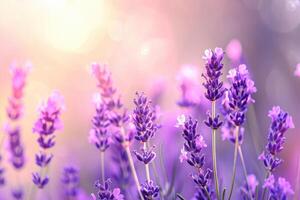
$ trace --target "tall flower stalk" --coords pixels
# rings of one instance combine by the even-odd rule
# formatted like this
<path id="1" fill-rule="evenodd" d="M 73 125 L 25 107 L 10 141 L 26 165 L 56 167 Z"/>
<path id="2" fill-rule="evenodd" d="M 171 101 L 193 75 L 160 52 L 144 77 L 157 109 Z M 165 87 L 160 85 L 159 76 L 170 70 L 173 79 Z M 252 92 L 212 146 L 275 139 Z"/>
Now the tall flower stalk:
<path id="1" fill-rule="evenodd" d="M 285 132 L 289 129 L 295 127 L 292 118 L 288 113 L 283 110 L 278 106 L 274 106 L 269 112 L 268 115 L 271 119 L 271 123 L 269 131 L 268 140 L 267 144 L 265 149 L 259 157 L 260 160 L 262 160 L 266 169 L 267 173 L 264 186 L 263 185 L 264 191 L 263 189 L 262 199 L 264 199 L 268 189 L 270 192 L 268 199 L 286 199 L 288 194 L 294 194 L 290 187 L 290 185 L 285 179 L 280 177 L 276 183 L 273 173 L 274 171 L 283 161 L 282 159 L 277 156 L 283 150 L 283 146 L 286 140 L 285 136 Z"/>
<path id="2" fill-rule="evenodd" d="M 153 150 L 154 146 L 149 148 L 149 143 L 150 139 L 154 136 L 159 126 L 156 121 L 156 114 L 155 110 L 151 104 L 151 101 L 142 93 L 136 93 L 136 97 L 134 100 L 135 107 L 132 118 L 136 129 L 136 133 L 135 138 L 136 140 L 142 143 L 141 152 L 135 151 L 135 154 L 138 160 L 145 164 L 146 178 L 146 183 L 142 185 L 141 189 L 144 199 L 151 200 L 158 196 L 159 191 L 159 187 L 155 185 L 150 176 L 150 171 L 149 164 L 155 159 L 156 154 Z"/>
<path id="3" fill-rule="evenodd" d="M 185 141 L 181 153 L 180 158 L 180 162 L 187 161 L 187 163 L 195 169 L 195 173 L 192 174 L 192 178 L 197 186 L 198 187 L 197 192 L 195 196 L 196 199 L 206 199 L 210 200 L 214 198 L 212 189 L 211 188 L 211 180 L 212 170 L 208 168 L 205 171 L 204 167 L 205 161 L 205 157 L 202 151 L 207 146 L 203 138 L 203 136 L 198 133 L 197 128 L 198 122 L 193 120 L 190 116 L 187 120 L 185 116 L 181 116 L 178 120 L 178 126 L 182 126 L 182 135 Z"/>
<path id="4" fill-rule="evenodd" d="M 105 104 L 108 111 L 108 118 L 112 128 L 116 130 L 114 135 L 117 140 L 123 147 L 127 155 L 129 164 L 133 178 L 135 182 L 140 198 L 144 200 L 141 190 L 141 186 L 138 177 L 134 164 L 134 162 L 131 153 L 130 147 L 132 138 L 130 134 L 126 130 L 126 126 L 129 121 L 129 117 L 126 110 L 123 106 L 119 97 L 116 97 L 116 90 L 113 86 L 111 75 L 107 68 L 107 65 L 103 65 L 96 63 L 91 64 L 92 73 L 97 80 L 100 91 L 101 101 Z M 107 183 L 105 187 L 104 188 L 109 187 Z"/>
<path id="5" fill-rule="evenodd" d="M 13 168 L 17 170 L 16 176 L 18 181 L 19 172 L 23 167 L 25 163 L 23 143 L 21 137 L 21 128 L 19 124 L 21 119 L 23 115 L 23 103 L 24 89 L 26 85 L 26 79 L 31 68 L 31 65 L 27 64 L 23 66 L 19 66 L 13 65 L 10 68 L 10 73 L 12 77 L 11 94 L 8 100 L 8 105 L 6 109 L 8 121 L 5 127 L 5 131 L 8 137 L 7 145 L 9 152 L 9 160 Z M 17 188 L 13 188 L 12 194 L 13 198 L 18 199 L 23 199 L 23 190 L 19 182 Z"/>
<path id="6" fill-rule="evenodd" d="M 47 174 L 49 169 L 49 164 L 51 163 L 53 156 L 49 151 L 55 144 L 55 131 L 62 129 L 61 114 L 64 109 L 64 101 L 62 96 L 57 92 L 53 92 L 47 100 L 42 102 L 38 109 L 39 113 L 39 116 L 33 127 L 33 132 L 38 135 L 37 143 L 38 142 L 40 149 L 39 153 L 35 154 L 35 161 L 36 165 L 40 168 L 39 172 L 34 172 L 32 175 L 32 179 L 34 184 L 37 188 L 42 189 L 48 184 L 49 178 Z M 32 199 L 34 195 L 34 189 L 30 195 L 30 199 Z"/>
<path id="7" fill-rule="evenodd" d="M 205 79 L 203 85 L 206 89 L 205 96 L 211 103 L 211 114 L 208 113 L 208 118 L 206 123 L 212 130 L 212 147 L 213 169 L 214 179 L 215 183 L 215 187 L 217 199 L 220 199 L 219 187 L 217 171 L 217 167 L 216 138 L 216 130 L 223 124 L 219 120 L 219 115 L 216 114 L 216 101 L 221 98 L 224 92 L 223 83 L 220 79 L 222 74 L 221 70 L 223 69 L 222 59 L 223 61 L 224 53 L 221 48 L 215 48 L 214 51 L 210 49 L 205 50 L 205 55 L 202 57 L 205 61 L 205 66 L 206 72 L 202 75 Z"/>
<path id="8" fill-rule="evenodd" d="M 246 119 L 246 114 L 248 107 L 250 103 L 254 102 L 251 95 L 256 92 L 256 87 L 255 89 L 254 83 L 250 78 L 246 65 L 245 64 L 237 66 L 239 67 L 230 70 L 227 77 L 230 83 L 230 87 L 228 91 L 226 91 L 222 103 L 225 116 L 225 123 L 222 129 L 223 133 L 223 137 L 227 138 L 232 141 L 235 145 L 234 152 L 234 156 L 233 173 L 232 178 L 229 195 L 228 199 L 231 199 L 235 182 L 237 159 L 238 153 L 241 159 L 246 181 L 248 176 L 245 165 L 242 151 L 241 146 L 243 140 L 243 136 L 244 128 L 242 127 Z"/>

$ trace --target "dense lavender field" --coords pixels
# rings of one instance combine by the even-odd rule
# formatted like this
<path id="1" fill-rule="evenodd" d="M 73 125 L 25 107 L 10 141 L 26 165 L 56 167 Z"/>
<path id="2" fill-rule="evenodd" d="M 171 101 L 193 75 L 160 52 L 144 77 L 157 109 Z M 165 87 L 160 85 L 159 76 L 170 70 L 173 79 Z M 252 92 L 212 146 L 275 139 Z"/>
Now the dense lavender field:
<path id="1" fill-rule="evenodd" d="M 0 0 L 0 200 L 300 200 L 300 159 L 299 132 L 300 114 L 299 110 L 300 88 L 300 0 L 86 0 Z"/>

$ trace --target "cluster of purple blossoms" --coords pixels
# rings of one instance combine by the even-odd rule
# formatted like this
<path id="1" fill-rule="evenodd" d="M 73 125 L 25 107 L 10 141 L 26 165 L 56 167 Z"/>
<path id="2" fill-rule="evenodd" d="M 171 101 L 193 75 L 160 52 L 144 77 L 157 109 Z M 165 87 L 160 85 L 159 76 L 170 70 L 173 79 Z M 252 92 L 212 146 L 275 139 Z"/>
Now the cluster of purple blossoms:
<path id="1" fill-rule="evenodd" d="M 236 127 L 242 126 L 245 122 L 247 109 L 249 104 L 254 102 L 251 95 L 257 91 L 253 81 L 250 78 L 246 65 L 242 64 L 236 68 L 229 71 L 229 75 L 227 77 L 230 83 L 230 87 L 228 91 L 226 91 L 222 102 L 223 113 L 226 119 L 224 124 L 222 128 L 223 136 L 222 134 L 223 139 L 228 139 L 234 142 L 235 140 L 234 132 Z M 238 139 L 241 144 L 243 137 L 244 128 L 241 127 L 239 131 Z"/>
<path id="2" fill-rule="evenodd" d="M 95 94 L 94 97 L 94 101 L 96 108 L 96 112 L 94 116 L 93 117 L 92 122 L 93 126 L 89 134 L 89 142 L 95 145 L 99 150 L 103 152 L 109 147 L 111 140 L 111 138 L 108 132 L 109 131 L 108 129 L 111 123 L 110 122 L 108 116 L 108 111 L 106 106 L 107 105 L 102 102 L 101 103 L 101 98 L 100 94 Z"/>
<path id="3" fill-rule="evenodd" d="M 263 186 L 264 189 L 269 189 L 269 199 L 273 200 L 280 199 L 287 199 L 287 195 L 293 194 L 293 192 L 290 185 L 285 179 L 280 177 L 276 183 L 273 173 L 274 171 L 283 161 L 282 159 L 277 156 L 283 150 L 283 146 L 285 142 L 285 133 L 289 128 L 294 128 L 294 124 L 291 116 L 286 112 L 282 110 L 279 106 L 275 106 L 269 111 L 268 115 L 271 119 L 271 123 L 269 131 L 268 140 L 265 150 L 259 157 L 260 160 L 262 160 L 267 171 L 267 177 Z"/>
<path id="4" fill-rule="evenodd" d="M 210 49 L 205 50 L 205 56 L 204 54 L 203 58 L 205 61 L 205 65 L 206 73 L 201 75 L 205 78 L 205 83 L 203 84 L 206 89 L 205 96 L 208 100 L 212 101 L 216 101 L 218 99 L 222 97 L 224 90 L 222 81 L 220 81 L 220 77 L 222 74 L 221 70 L 223 69 L 223 65 L 222 61 L 224 57 L 224 53 L 222 49 L 220 48 L 215 48 L 215 51 L 214 51 Z"/>
<path id="5" fill-rule="evenodd" d="M 78 169 L 72 166 L 68 166 L 64 168 L 62 178 L 61 180 L 62 182 L 65 186 L 65 196 L 68 198 L 75 198 L 77 195 L 78 197 L 80 179 L 79 178 L 79 173 Z"/>
<path id="6" fill-rule="evenodd" d="M 147 173 L 147 165 L 153 161 L 157 154 L 153 151 L 154 147 L 149 148 L 149 143 L 151 138 L 153 137 L 160 126 L 156 121 L 157 119 L 155 108 L 152 105 L 150 100 L 142 93 L 136 93 L 136 97 L 134 100 L 135 108 L 132 115 L 133 124 L 135 125 L 136 132 L 135 139 L 143 144 L 142 149 L 141 147 L 141 152 L 136 151 L 134 152 L 138 160 L 142 162 L 146 165 L 147 181 L 141 185 L 141 192 L 145 200 L 157 198 L 159 191 L 159 187 L 154 184 L 150 179 L 149 170 Z"/>
<path id="7" fill-rule="evenodd" d="M 38 134 L 38 138 L 37 141 L 40 147 L 40 152 L 35 155 L 35 161 L 37 165 L 41 168 L 41 171 L 46 168 L 47 168 L 52 159 L 53 155 L 45 152 L 55 145 L 54 137 L 55 138 L 54 132 L 62 128 L 62 124 L 60 116 L 64 108 L 64 104 L 62 96 L 57 92 L 53 92 L 51 96 L 49 97 L 47 101 L 43 102 L 42 103 L 39 108 L 39 117 L 35 123 L 33 128 L 33 132 Z M 33 183 L 39 188 L 43 188 L 49 181 L 48 176 L 42 177 L 43 174 L 35 172 L 33 175 Z"/>
<path id="8" fill-rule="evenodd" d="M 205 78 L 205 83 L 203 83 L 203 87 L 204 86 L 206 90 L 205 95 L 206 98 L 212 102 L 214 102 L 223 96 L 224 91 L 225 91 L 223 87 L 223 83 L 220 79 L 220 78 L 222 74 L 221 70 L 223 69 L 223 65 L 222 61 L 224 57 L 224 53 L 222 49 L 220 48 L 215 48 L 215 51 L 214 51 L 210 49 L 205 50 L 205 56 L 204 54 L 203 58 L 205 61 L 205 65 L 206 73 L 201 75 Z M 222 124 L 223 123 L 219 121 L 219 115 L 213 116 L 212 117 L 211 113 L 207 112 L 208 117 L 205 123 L 210 128 L 215 130 L 219 128 Z M 215 115 L 215 113 L 212 114 Z"/>
<path id="9" fill-rule="evenodd" d="M 102 103 L 106 105 L 106 109 L 109 110 L 108 115 L 109 119 L 113 126 L 120 127 L 127 122 L 128 122 L 129 118 L 126 109 L 123 108 L 123 104 L 121 102 L 120 97 L 116 97 L 116 92 L 117 90 L 113 87 L 113 83 L 111 77 L 111 73 L 107 70 L 107 65 L 103 64 L 103 65 L 96 63 L 91 64 L 92 73 L 97 80 L 98 82 L 98 87 L 100 90 L 100 95 Z"/>
<path id="10" fill-rule="evenodd" d="M 151 200 L 155 199 L 158 195 L 159 194 L 159 190 L 160 190 L 158 186 L 154 184 L 155 183 L 151 180 L 147 180 L 144 184 L 141 184 L 141 192 L 145 200 Z"/>
<path id="11" fill-rule="evenodd" d="M 145 95 L 143 94 L 136 93 L 137 97 L 134 99 L 134 103 L 136 107 L 133 113 L 132 118 L 134 124 L 136 129 L 136 133 L 135 138 L 138 141 L 146 144 L 153 137 L 157 130 L 159 126 L 156 122 L 156 113 L 154 108 L 152 107 L 151 103 Z M 153 150 L 154 147 L 147 149 L 147 145 L 144 145 L 141 149 L 141 153 L 136 151 L 135 152 L 137 159 L 145 164 L 149 163 L 154 159 L 156 155 L 154 151 Z"/>
<path id="12" fill-rule="evenodd" d="M 98 180 L 95 184 L 95 186 L 98 190 L 99 191 L 95 194 L 97 195 L 93 194 L 92 195 L 93 200 L 124 200 L 124 196 L 121 194 L 121 190 L 118 188 L 114 188 L 112 191 L 110 188 L 111 180 L 109 179 L 107 179 L 102 185 Z"/>
<path id="13" fill-rule="evenodd" d="M 195 199 L 209 199 L 213 197 L 213 193 L 211 189 L 212 170 L 208 168 L 205 171 L 204 167 L 205 161 L 205 157 L 202 152 L 203 148 L 207 147 L 207 146 L 202 135 L 197 132 L 197 128 L 198 122 L 190 117 L 187 120 L 184 115 L 178 116 L 178 122 L 177 126 L 182 128 L 182 135 L 185 141 L 181 153 L 180 158 L 180 162 L 186 161 L 190 166 L 194 167 L 197 173 L 192 174 L 192 178 L 198 187 L 197 193 L 195 195 Z"/>
<path id="14" fill-rule="evenodd" d="M 268 171 L 272 173 L 277 166 L 281 163 L 282 163 L 282 159 L 279 158 L 278 155 L 283 149 L 283 145 L 285 142 L 285 133 L 288 129 L 293 128 L 294 128 L 294 124 L 291 116 L 286 112 L 282 110 L 279 106 L 274 106 L 268 115 L 271 119 L 271 123 L 269 131 L 268 140 L 265 150 L 260 156 L 259 159 L 263 160 L 265 166 Z"/>
<path id="15" fill-rule="evenodd" d="M 274 175 L 270 175 L 265 181 L 263 188 L 265 188 L 269 189 L 269 200 L 286 200 L 288 195 L 290 195 L 294 194 L 294 192 L 291 188 L 291 186 L 289 182 L 284 179 L 286 178 L 279 177 L 277 181 L 275 180 Z"/>
<path id="16" fill-rule="evenodd" d="M 241 196 L 243 200 L 248 200 L 250 195 L 250 199 L 256 199 L 256 193 L 258 188 L 256 187 L 260 184 L 259 183 L 257 180 L 255 175 L 253 174 L 251 174 L 247 176 L 247 179 L 243 186 L 242 186 L 240 190 L 241 192 Z"/>

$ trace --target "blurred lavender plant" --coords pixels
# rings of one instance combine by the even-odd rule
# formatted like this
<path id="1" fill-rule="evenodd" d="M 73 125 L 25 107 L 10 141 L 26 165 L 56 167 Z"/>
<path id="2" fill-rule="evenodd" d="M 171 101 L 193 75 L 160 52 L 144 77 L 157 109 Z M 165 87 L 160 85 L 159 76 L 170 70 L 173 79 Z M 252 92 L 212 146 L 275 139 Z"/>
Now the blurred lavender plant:
<path id="1" fill-rule="evenodd" d="M 211 180 L 212 170 L 208 168 L 205 171 L 204 167 L 205 161 L 205 157 L 201 150 L 207 146 L 205 142 L 203 136 L 198 133 L 197 129 L 198 121 L 193 121 L 191 117 L 187 119 L 183 116 L 178 117 L 178 122 L 177 126 L 182 127 L 182 135 L 185 140 L 184 145 L 181 151 L 180 162 L 186 161 L 190 166 L 194 167 L 196 172 L 191 175 L 193 180 L 197 186 L 197 191 L 195 195 L 195 199 L 214 199 L 214 195 L 211 186 Z"/>
<path id="2" fill-rule="evenodd" d="M 49 181 L 49 177 L 46 175 L 47 169 L 54 155 L 47 152 L 55 145 L 54 137 L 55 138 L 54 133 L 62 128 L 62 123 L 60 118 L 61 114 L 64 109 L 64 104 L 63 97 L 57 92 L 53 92 L 50 97 L 46 101 L 42 102 L 38 109 L 39 113 L 39 116 L 33 127 L 33 132 L 38 134 L 38 137 L 37 141 L 40 147 L 40 152 L 35 155 L 35 159 L 36 165 L 40 168 L 40 172 L 34 172 L 32 177 L 33 182 L 37 187 L 41 189 L 45 187 Z"/>
<path id="3" fill-rule="evenodd" d="M 216 101 L 223 96 L 224 90 L 222 81 L 219 80 L 222 74 L 221 70 L 223 69 L 222 61 L 224 57 L 224 51 L 220 48 L 215 48 L 214 51 L 210 49 L 205 50 L 205 55 L 202 57 L 205 61 L 205 65 L 206 73 L 201 75 L 204 77 L 205 81 L 202 85 L 206 88 L 205 96 L 211 103 L 212 107 L 211 109 L 211 113 L 212 114 L 208 113 L 208 118 L 205 124 L 212 129 L 212 147 L 213 167 L 215 186 L 217 199 L 220 200 L 218 177 L 217 170 L 216 143 L 216 130 L 223 124 L 219 120 L 219 115 L 216 115 Z"/>
<path id="4" fill-rule="evenodd" d="M 79 189 L 79 185 L 80 181 L 79 174 L 79 170 L 76 168 L 72 166 L 66 166 L 63 171 L 62 179 L 61 180 L 65 187 L 65 197 L 68 199 L 76 199 L 77 195 L 78 197 Z"/>
<path id="5" fill-rule="evenodd" d="M 275 183 L 273 172 L 283 161 L 282 159 L 277 156 L 283 150 L 283 146 L 286 140 L 285 136 L 285 132 L 289 129 L 295 127 L 292 118 L 288 113 L 284 111 L 278 106 L 274 106 L 269 112 L 268 115 L 271 119 L 271 123 L 269 131 L 268 140 L 267 144 L 265 149 L 259 157 L 260 160 L 262 160 L 266 169 L 267 173 L 264 185 L 263 187 L 264 189 L 262 197 L 264 200 L 267 190 L 271 190 L 268 199 L 286 199 L 287 194 L 294 194 L 290 187 L 290 184 L 283 178 L 279 178 L 277 182 Z"/>
<path id="6" fill-rule="evenodd" d="M 10 68 L 10 73 L 12 77 L 12 81 L 11 90 L 12 94 L 8 99 L 8 105 L 6 109 L 7 113 L 7 117 L 9 121 L 7 123 L 4 130 L 8 136 L 7 147 L 9 154 L 9 160 L 13 168 L 19 171 L 21 169 L 22 169 L 25 163 L 24 150 L 21 138 L 21 128 L 19 124 L 18 124 L 20 120 L 23 115 L 23 102 L 24 90 L 26 83 L 26 79 L 31 68 L 31 64 L 26 64 L 23 66 L 16 66 L 14 63 Z M 23 190 L 19 182 L 17 187 L 12 190 L 12 195 L 14 199 L 22 199 L 23 195 Z M 15 176 L 19 176 L 19 172 L 17 172 Z"/>

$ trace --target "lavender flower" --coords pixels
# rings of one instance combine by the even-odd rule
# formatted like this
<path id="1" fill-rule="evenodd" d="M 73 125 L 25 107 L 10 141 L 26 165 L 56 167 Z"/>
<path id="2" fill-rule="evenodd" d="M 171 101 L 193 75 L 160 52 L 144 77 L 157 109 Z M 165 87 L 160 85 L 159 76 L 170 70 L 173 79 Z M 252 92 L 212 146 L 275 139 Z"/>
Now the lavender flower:
<path id="1" fill-rule="evenodd" d="M 91 195 L 93 196 L 93 200 L 124 200 L 124 196 L 122 195 L 120 189 L 118 188 L 114 188 L 112 191 L 110 188 L 111 180 L 109 179 L 105 181 L 104 184 L 101 184 L 98 180 L 95 184 L 95 186 L 98 190 L 97 194 L 95 195 L 96 194 Z"/>
<path id="2" fill-rule="evenodd" d="M 61 113 L 64 108 L 62 96 L 58 92 L 54 92 L 48 99 L 47 101 L 43 102 L 39 107 L 39 117 L 35 123 L 33 128 L 33 132 L 38 134 L 38 138 L 37 141 L 41 149 L 40 153 L 36 154 L 36 164 L 44 170 L 48 166 L 52 159 L 52 155 L 46 153 L 46 149 L 47 150 L 55 145 L 54 138 L 54 132 L 62 128 L 62 124 L 60 118 Z M 33 183 L 39 188 L 43 188 L 49 182 L 49 178 L 47 176 L 43 177 L 41 173 L 33 173 Z"/>
<path id="3" fill-rule="evenodd" d="M 235 137 L 234 133 L 237 126 L 242 126 L 245 121 L 248 105 L 254 101 L 251 95 L 257 91 L 254 85 L 254 83 L 250 78 L 246 65 L 243 64 L 238 66 L 238 67 L 230 70 L 227 77 L 231 85 L 228 91 L 226 91 L 224 97 L 222 101 L 222 111 L 226 119 L 222 128 L 223 135 L 223 139 L 228 139 L 235 143 Z M 241 127 L 238 134 L 238 138 L 240 145 L 242 142 L 244 129 Z"/>
<path id="4" fill-rule="evenodd" d="M 10 72 L 12 76 L 12 94 L 10 98 L 9 99 L 9 104 L 7 108 L 7 115 L 10 120 L 13 121 L 17 120 L 22 116 L 23 112 L 23 105 L 22 101 L 23 95 L 23 91 L 26 84 L 26 79 L 29 72 L 32 66 L 28 64 L 23 67 L 19 67 L 13 64 L 10 68 Z"/>
<path id="5" fill-rule="evenodd" d="M 206 171 L 203 169 L 205 162 L 205 157 L 201 150 L 207 146 L 203 138 L 197 131 L 197 127 L 198 123 L 197 121 L 193 121 L 191 117 L 187 117 L 189 118 L 184 122 L 183 128 L 182 135 L 185 140 L 182 151 L 181 152 L 180 161 L 186 160 L 189 165 L 195 168 L 196 173 L 192 174 L 192 178 L 198 187 L 197 192 L 195 196 L 196 199 L 204 199 L 211 198 L 213 195 L 211 188 L 210 190 L 211 182 L 211 175 L 212 171 L 208 168 Z M 180 120 L 184 119 L 181 115 Z"/>
<path id="6" fill-rule="evenodd" d="M 205 50 L 205 54 L 203 57 L 206 63 L 205 62 L 206 73 L 201 75 L 205 78 L 205 81 L 207 81 L 203 84 L 206 89 L 205 95 L 207 99 L 211 101 L 215 101 L 220 98 L 222 97 L 224 91 L 223 86 L 223 82 L 219 80 L 222 73 L 221 71 L 223 67 L 222 61 L 224 56 L 224 51 L 220 48 L 215 48 L 215 51 L 214 51 L 210 49 Z"/>
<path id="7" fill-rule="evenodd" d="M 145 200 L 152 200 L 158 196 L 159 192 L 159 188 L 158 186 L 154 184 L 154 182 L 150 180 L 151 181 L 147 180 L 144 184 L 141 184 L 141 192 Z"/>
<path id="8" fill-rule="evenodd" d="M 247 181 L 241 188 L 241 194 L 243 199 L 245 200 L 249 199 L 249 193 L 251 197 L 251 199 L 255 199 L 256 191 L 257 187 L 259 184 L 259 182 L 257 180 L 255 175 L 251 174 L 247 176 Z"/>
<path id="9" fill-rule="evenodd" d="M 24 195 L 23 190 L 22 188 L 17 188 L 19 189 L 13 189 L 12 194 L 13 198 L 16 200 L 22 200 Z"/>
<path id="10" fill-rule="evenodd" d="M 98 82 L 98 87 L 100 90 L 101 100 L 107 107 L 107 108 L 110 112 L 108 113 L 109 119 L 113 125 L 117 127 L 121 126 L 129 120 L 126 109 L 124 109 L 120 99 L 119 97 L 116 97 L 116 90 L 113 86 L 112 80 L 111 78 L 111 74 L 107 69 L 107 65 L 103 65 L 96 63 L 91 64 L 92 73 L 97 80 Z"/>
<path id="11" fill-rule="evenodd" d="M 7 124 L 5 131 L 8 135 L 9 138 L 8 143 L 8 144 L 10 159 L 9 159 L 15 169 L 21 169 L 24 165 L 25 162 L 23 145 L 21 143 L 20 132 L 20 128 L 18 127 L 13 128 L 11 127 Z"/>
<path id="12" fill-rule="evenodd" d="M 156 122 L 156 114 L 155 110 L 152 106 L 151 103 L 146 96 L 142 93 L 143 94 L 136 93 L 136 98 L 134 99 L 134 103 L 136 107 L 133 114 L 132 119 L 133 117 L 133 122 L 136 128 L 136 132 L 137 134 L 135 137 L 135 139 L 142 142 L 146 142 L 153 137 L 159 126 Z"/>
<path id="13" fill-rule="evenodd" d="M 263 160 L 265 166 L 268 171 L 273 172 L 276 167 L 281 163 L 282 163 L 282 159 L 278 158 L 277 155 L 281 152 L 283 148 L 283 144 L 285 143 L 285 132 L 289 129 L 294 127 L 293 121 L 291 116 L 286 112 L 282 110 L 279 106 L 274 106 L 268 115 L 271 119 L 271 123 L 269 131 L 268 140 L 265 150 L 260 156 L 259 159 Z"/>
<path id="14" fill-rule="evenodd" d="M 65 186 L 65 193 L 66 197 L 70 198 L 75 197 L 78 195 L 79 189 L 79 174 L 78 169 L 72 166 L 66 166 L 63 171 L 62 182 Z"/>

